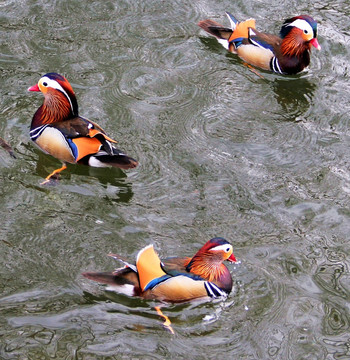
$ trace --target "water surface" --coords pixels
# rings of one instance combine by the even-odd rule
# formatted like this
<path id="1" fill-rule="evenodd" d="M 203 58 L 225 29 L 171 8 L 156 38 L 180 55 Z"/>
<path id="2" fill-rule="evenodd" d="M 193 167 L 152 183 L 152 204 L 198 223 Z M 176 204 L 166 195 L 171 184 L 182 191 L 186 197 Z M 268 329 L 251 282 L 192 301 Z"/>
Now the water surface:
<path id="1" fill-rule="evenodd" d="M 151 1 L 5 1 L 0 4 L 1 24 L 1 109 L 0 136 L 13 146 L 17 160 L 0 148 L 1 214 L 0 241 L 0 359 L 152 359 L 175 358 L 212 359 L 220 357 L 235 359 L 349 359 L 349 304 L 350 290 L 349 259 L 349 82 L 350 4 L 342 1 L 221 1 L 217 2 Z M 80 277 L 83 271 L 113 269 L 117 264 L 105 255 L 112 251 L 133 258 L 141 247 L 153 242 L 161 256 L 178 254 L 191 255 L 212 236 L 222 236 L 232 242 L 239 264 L 229 266 L 235 281 L 235 291 L 223 302 L 166 306 L 164 312 L 172 319 L 175 337 L 163 329 L 153 303 L 108 293 L 100 286 Z M 40 94 L 28 93 L 26 89 L 37 82 L 41 75 L 53 71 L 66 75 L 75 90 L 82 115 L 98 122 L 113 137 L 119 140 L 119 146 L 140 161 L 139 168 L 125 173 L 116 169 L 95 169 L 70 164 L 55 187 L 40 186 L 41 180 L 61 163 L 40 152 L 29 140 L 29 125 L 33 114 L 42 101 Z M 311 65 L 307 72 L 289 78 L 262 72 L 263 79 L 251 72 L 239 59 L 228 53 L 195 25 L 200 19 L 210 18 L 226 24 L 225 10 L 242 19 L 254 16 L 260 29 L 277 33 L 284 18 L 305 12 L 318 20 L 321 52 L 313 52 Z"/>

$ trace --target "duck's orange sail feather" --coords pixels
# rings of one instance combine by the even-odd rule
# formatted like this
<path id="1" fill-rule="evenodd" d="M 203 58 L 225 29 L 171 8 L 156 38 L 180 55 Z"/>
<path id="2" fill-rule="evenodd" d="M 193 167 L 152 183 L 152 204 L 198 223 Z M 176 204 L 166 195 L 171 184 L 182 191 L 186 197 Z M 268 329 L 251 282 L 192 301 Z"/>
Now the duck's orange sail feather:
<path id="1" fill-rule="evenodd" d="M 100 150 L 102 144 L 101 143 L 97 138 L 81 137 L 73 139 L 72 138 L 73 143 L 77 146 L 78 151 L 78 155 L 76 159 L 76 161 L 78 161 L 88 155 L 95 154 Z"/>
<path id="2" fill-rule="evenodd" d="M 232 33 L 228 41 L 230 42 L 235 39 L 240 38 L 248 38 L 248 34 L 249 28 L 251 28 L 255 29 L 255 19 L 248 19 L 248 20 L 241 22 L 237 23 L 235 28 Z"/>
<path id="3" fill-rule="evenodd" d="M 155 251 L 152 245 L 146 247 L 140 251 L 137 257 L 136 264 L 137 270 L 139 277 L 140 282 L 140 286 L 143 292 L 149 283 L 153 280 L 162 276 L 166 275 L 166 274 L 161 267 L 161 263 L 160 259 L 158 255 Z"/>

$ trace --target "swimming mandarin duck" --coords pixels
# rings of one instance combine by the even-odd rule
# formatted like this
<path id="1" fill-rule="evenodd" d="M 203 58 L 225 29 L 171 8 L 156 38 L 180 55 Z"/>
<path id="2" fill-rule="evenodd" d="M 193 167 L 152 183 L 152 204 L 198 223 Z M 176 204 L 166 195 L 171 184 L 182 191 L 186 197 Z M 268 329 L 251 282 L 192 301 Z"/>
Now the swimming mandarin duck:
<path id="1" fill-rule="evenodd" d="M 232 29 L 227 28 L 212 20 L 204 20 L 197 23 L 201 28 L 217 38 L 222 45 L 231 52 L 236 54 L 244 61 L 248 64 L 266 70 L 285 75 L 297 74 L 307 67 L 310 62 L 310 54 L 312 45 L 318 50 L 322 49 L 317 40 L 317 23 L 313 18 L 307 15 L 301 15 L 285 20 L 280 31 L 280 36 L 264 33 L 257 31 L 255 27 L 255 19 L 249 19 L 243 22 L 239 22 L 232 14 L 226 13 L 230 21 Z"/>
<path id="2" fill-rule="evenodd" d="M 113 272 L 86 272 L 81 275 L 87 278 L 110 286 L 106 289 L 132 296 L 138 296 L 147 299 L 155 299 L 166 302 L 179 303 L 201 298 L 214 298 L 226 296 L 231 292 L 233 285 L 232 277 L 228 269 L 223 263 L 226 259 L 230 262 L 236 262 L 232 247 L 224 238 L 212 238 L 192 257 L 172 257 L 161 261 L 153 246 L 149 245 L 140 250 L 136 258 L 136 264 L 130 264 L 117 254 L 108 255 L 123 262 L 125 267 L 117 269 Z M 164 325 L 172 332 L 169 319 L 156 307 L 157 311 L 166 321 Z"/>
<path id="3" fill-rule="evenodd" d="M 138 162 L 125 154 L 113 145 L 117 142 L 110 138 L 100 126 L 93 122 L 78 115 L 78 104 L 73 90 L 70 84 L 65 77 L 56 73 L 48 73 L 40 78 L 39 82 L 35 85 L 29 88 L 28 91 L 41 91 L 44 96 L 44 101 L 34 115 L 31 123 L 30 134 L 31 139 L 45 152 L 62 161 L 64 166 L 54 171 L 47 177 L 44 183 L 50 181 L 51 178 L 66 168 L 66 163 L 77 163 L 84 164 L 95 167 L 107 167 L 111 166 L 123 169 L 129 169 L 137 166 Z"/>

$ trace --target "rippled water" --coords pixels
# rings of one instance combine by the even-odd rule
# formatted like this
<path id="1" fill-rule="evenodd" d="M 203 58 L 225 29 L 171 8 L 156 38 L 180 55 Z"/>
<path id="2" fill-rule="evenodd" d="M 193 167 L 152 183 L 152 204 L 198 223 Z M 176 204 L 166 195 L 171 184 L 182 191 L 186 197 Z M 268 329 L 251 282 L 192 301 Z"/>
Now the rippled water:
<path id="1" fill-rule="evenodd" d="M 0 135 L 15 148 L 17 160 L 0 148 L 1 213 L 0 242 L 0 359 L 116 359 L 161 358 L 214 359 L 350 359 L 349 193 L 349 82 L 350 4 L 343 1 L 218 1 L 85 1 L 6 0 L 0 3 L 1 25 L 1 110 Z M 165 331 L 152 303 L 105 292 L 102 287 L 81 277 L 82 271 L 114 269 L 115 263 L 105 255 L 112 251 L 133 258 L 139 248 L 153 242 L 162 256 L 177 254 L 191 255 L 211 236 L 222 236 L 233 242 L 238 264 L 229 266 L 235 280 L 235 291 L 223 302 L 168 306 L 163 310 L 172 320 L 176 336 Z M 58 161 L 41 153 L 29 140 L 29 123 L 43 97 L 25 90 L 50 70 L 64 74 L 70 81 L 77 94 L 81 114 L 99 122 L 119 143 L 120 147 L 140 161 L 140 167 L 126 173 L 113 169 L 96 169 L 70 165 L 57 186 L 45 187 L 39 185 L 43 178 L 59 165 Z M 321 52 L 313 52 L 310 70 L 298 76 L 284 77 L 262 72 L 263 79 L 251 72 L 239 59 L 229 54 L 195 25 L 199 20 L 209 18 L 227 24 L 224 11 L 230 11 L 242 19 L 255 16 L 259 29 L 276 33 L 283 19 L 299 13 L 307 13 L 318 20 Z"/>

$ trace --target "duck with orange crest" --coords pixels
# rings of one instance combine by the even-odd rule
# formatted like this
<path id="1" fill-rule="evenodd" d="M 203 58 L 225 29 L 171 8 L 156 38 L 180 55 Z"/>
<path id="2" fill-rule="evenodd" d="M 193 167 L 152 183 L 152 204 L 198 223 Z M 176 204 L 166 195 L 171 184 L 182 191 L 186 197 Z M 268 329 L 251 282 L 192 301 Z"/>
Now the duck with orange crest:
<path id="1" fill-rule="evenodd" d="M 317 23 L 310 15 L 301 15 L 285 20 L 280 31 L 280 36 L 261 32 L 255 29 L 255 19 L 250 19 L 240 23 L 232 14 L 226 12 L 231 24 L 231 28 L 227 28 L 212 20 L 204 20 L 197 23 L 201 28 L 217 38 L 222 45 L 231 52 L 236 54 L 249 65 L 280 74 L 287 75 L 297 74 L 306 68 L 310 63 L 310 56 L 311 48 L 321 49 L 317 39 Z"/>
<path id="2" fill-rule="evenodd" d="M 131 296 L 138 296 L 147 299 L 155 299 L 163 302 L 178 303 L 204 298 L 212 298 L 225 297 L 231 292 L 233 285 L 232 278 L 228 268 L 222 263 L 226 260 L 230 262 L 236 262 L 232 247 L 224 238 L 212 238 L 192 257 L 172 257 L 161 261 L 152 244 L 139 251 L 136 260 L 136 264 L 132 264 L 124 260 L 121 256 L 113 254 L 108 255 L 123 262 L 126 267 L 119 268 L 112 272 L 86 272 L 81 275 L 87 278 L 108 285 L 107 289 Z M 156 307 L 157 312 L 167 321 L 163 324 L 172 332 L 170 320 L 161 312 L 160 308 Z"/>
<path id="3" fill-rule="evenodd" d="M 41 77 L 38 83 L 27 90 L 32 91 L 41 91 L 44 96 L 44 102 L 35 113 L 31 123 L 30 134 L 31 139 L 45 152 L 55 157 L 63 162 L 63 166 L 50 174 L 44 183 L 49 182 L 51 178 L 55 177 L 62 171 L 66 169 L 66 163 L 77 163 L 84 164 L 95 167 L 117 167 L 123 169 L 129 169 L 137 166 L 138 162 L 115 147 L 116 141 L 109 137 L 101 127 L 95 123 L 80 116 L 78 112 L 78 104 L 73 90 L 70 84 L 65 77 L 56 73 L 48 73 Z"/>

